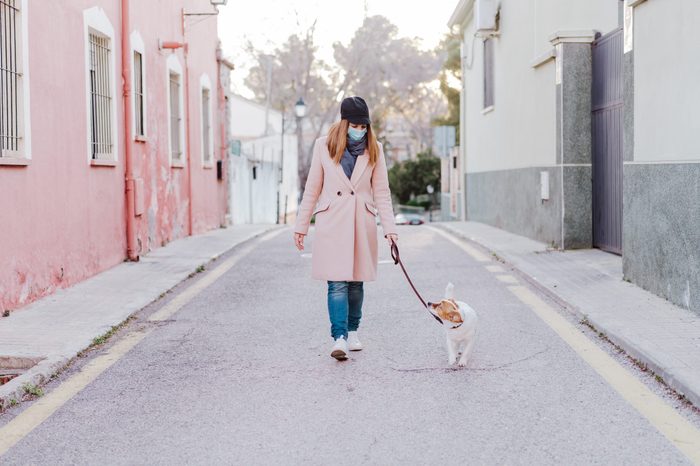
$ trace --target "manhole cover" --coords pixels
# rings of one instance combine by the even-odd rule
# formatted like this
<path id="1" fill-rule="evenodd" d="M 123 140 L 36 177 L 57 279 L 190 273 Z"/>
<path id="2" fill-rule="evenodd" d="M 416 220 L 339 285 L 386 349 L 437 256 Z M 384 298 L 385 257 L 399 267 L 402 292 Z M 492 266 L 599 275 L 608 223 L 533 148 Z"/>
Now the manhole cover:
<path id="1" fill-rule="evenodd" d="M 0 355 L 0 386 L 5 384 L 27 371 L 40 362 L 44 358 L 36 358 L 13 356 L 6 356 Z"/>
<path id="2" fill-rule="evenodd" d="M 11 374 L 4 373 L 0 373 L 0 386 L 5 384 L 19 375 L 20 374 L 14 373 L 9 373 Z"/>

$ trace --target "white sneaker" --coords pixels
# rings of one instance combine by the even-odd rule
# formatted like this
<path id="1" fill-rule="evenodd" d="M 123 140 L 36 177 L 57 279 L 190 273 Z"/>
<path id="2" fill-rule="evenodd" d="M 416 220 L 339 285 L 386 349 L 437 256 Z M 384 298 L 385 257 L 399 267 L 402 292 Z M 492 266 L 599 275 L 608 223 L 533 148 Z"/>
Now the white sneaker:
<path id="1" fill-rule="evenodd" d="M 339 338 L 335 340 L 335 343 L 332 349 L 331 356 L 339 360 L 347 360 L 348 346 L 346 341 L 343 337 L 339 337 Z"/>
<path id="2" fill-rule="evenodd" d="M 351 331 L 349 332 L 348 333 L 348 346 L 350 351 L 359 351 L 363 349 L 363 347 L 357 335 L 357 331 Z"/>

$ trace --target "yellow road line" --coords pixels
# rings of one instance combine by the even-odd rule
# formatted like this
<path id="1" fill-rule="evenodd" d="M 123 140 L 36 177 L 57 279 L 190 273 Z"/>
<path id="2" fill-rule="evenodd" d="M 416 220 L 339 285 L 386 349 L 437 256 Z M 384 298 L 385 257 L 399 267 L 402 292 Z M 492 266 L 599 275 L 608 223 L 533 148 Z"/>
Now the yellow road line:
<path id="1" fill-rule="evenodd" d="M 519 283 L 517 279 L 514 276 L 505 274 L 506 275 L 497 275 L 496 278 L 500 281 L 507 284 L 517 284 Z"/>
<path id="2" fill-rule="evenodd" d="M 591 341 L 577 328 L 527 288 L 523 286 L 509 286 L 509 290 L 529 307 L 595 370 L 611 386 L 677 448 L 696 464 L 700 464 L 700 431 L 649 389 L 631 373 Z"/>
<path id="3" fill-rule="evenodd" d="M 459 247 L 475 260 L 478 262 L 490 262 L 491 260 L 488 256 L 480 251 L 469 244 L 464 240 L 458 239 L 454 237 L 449 233 L 437 228 L 429 226 L 430 229 L 438 233 Z"/>
<path id="4" fill-rule="evenodd" d="M 151 329 L 144 331 L 131 332 L 121 339 L 104 354 L 97 357 L 84 366 L 80 372 L 70 378 L 48 394 L 37 401 L 7 424 L 0 429 L 0 457 L 43 422 L 69 400 L 93 381 L 150 333 Z"/>
<path id="5" fill-rule="evenodd" d="M 497 265 L 488 265 L 490 266 L 486 266 L 486 268 L 489 272 L 496 273 L 500 273 L 504 272 L 504 270 L 501 266 Z"/>
<path id="6" fill-rule="evenodd" d="M 134 331 L 121 338 L 105 353 L 97 357 L 88 363 L 76 374 L 72 376 L 49 393 L 35 402 L 11 421 L 0 429 L 0 456 L 4 455 L 8 450 L 43 422 L 68 401 L 97 378 L 101 374 L 119 360 L 150 333 L 151 329 L 143 331 Z M 238 260 L 246 256 L 256 245 L 252 243 L 247 245 L 232 257 L 223 262 L 204 277 L 178 295 L 165 306 L 151 316 L 148 321 L 161 321 L 170 317 L 198 294 L 232 268 Z M 266 241 L 281 233 L 285 229 L 278 229 L 261 236 L 259 241 Z"/>

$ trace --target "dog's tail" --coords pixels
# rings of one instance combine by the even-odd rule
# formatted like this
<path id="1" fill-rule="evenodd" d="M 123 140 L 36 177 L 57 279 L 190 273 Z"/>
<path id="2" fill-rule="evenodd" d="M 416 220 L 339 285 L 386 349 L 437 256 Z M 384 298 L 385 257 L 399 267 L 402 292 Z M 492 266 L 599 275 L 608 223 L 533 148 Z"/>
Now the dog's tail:
<path id="1" fill-rule="evenodd" d="M 454 299 L 454 285 L 450 282 L 449 282 L 446 287 L 445 292 L 445 298 L 448 299 Z"/>

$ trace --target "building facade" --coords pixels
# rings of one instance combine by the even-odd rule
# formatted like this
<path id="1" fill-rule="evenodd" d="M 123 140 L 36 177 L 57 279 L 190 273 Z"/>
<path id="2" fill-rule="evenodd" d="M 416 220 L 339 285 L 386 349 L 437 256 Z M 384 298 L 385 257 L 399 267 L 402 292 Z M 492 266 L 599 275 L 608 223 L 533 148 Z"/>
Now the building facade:
<path id="1" fill-rule="evenodd" d="M 700 119 L 696 114 L 700 104 L 700 61 L 697 54 L 697 46 L 700 42 L 700 3 L 693 0 L 678 0 L 674 2 L 628 0 L 625 7 L 624 61 L 623 186 L 622 207 L 623 271 L 627 279 L 681 306 L 700 312 L 700 138 Z"/>
<path id="2" fill-rule="evenodd" d="M 294 116 L 291 111 L 283 113 L 238 95 L 233 95 L 230 100 L 231 110 L 230 132 L 236 149 L 230 158 L 230 174 L 229 193 L 233 224 L 250 223 L 281 223 L 293 221 L 297 209 L 298 185 L 298 149 Z"/>
<path id="3" fill-rule="evenodd" d="M 182 0 L 175 2 L 138 2 L 126 0 L 71 0 L 59 2 L 35 2 L 27 0 L 10 0 L 0 3 L 2 22 L 1 120 L 0 197 L 3 225 L 0 231 L 0 308 L 14 309 L 129 259 L 137 260 L 140 255 L 176 239 L 217 228 L 225 223 L 227 191 L 220 161 L 226 152 L 223 120 L 226 108 L 218 72 L 216 16 L 189 16 L 193 13 L 216 13 L 209 0 Z"/>
<path id="4" fill-rule="evenodd" d="M 699 61 L 691 58 L 700 33 L 691 26 L 700 20 L 700 4 L 691 0 L 664 2 L 657 0 L 571 0 L 460 0 L 448 24 L 463 33 L 462 55 L 463 75 L 460 158 L 465 189 L 463 218 L 493 225 L 564 249 L 597 247 L 622 256 L 625 278 L 686 308 L 700 310 L 700 144 L 695 137 L 700 120 L 690 115 L 700 104 L 700 92 L 695 84 L 700 76 Z"/>

